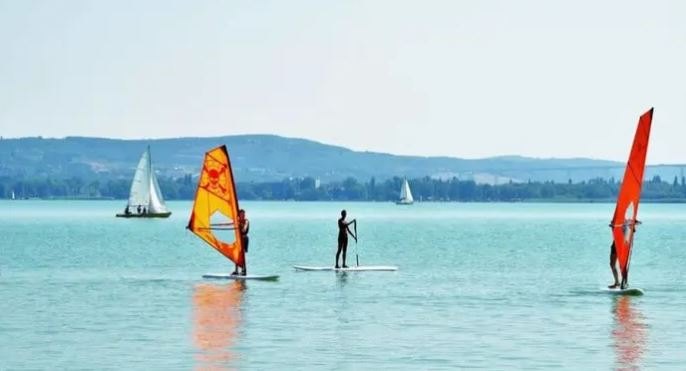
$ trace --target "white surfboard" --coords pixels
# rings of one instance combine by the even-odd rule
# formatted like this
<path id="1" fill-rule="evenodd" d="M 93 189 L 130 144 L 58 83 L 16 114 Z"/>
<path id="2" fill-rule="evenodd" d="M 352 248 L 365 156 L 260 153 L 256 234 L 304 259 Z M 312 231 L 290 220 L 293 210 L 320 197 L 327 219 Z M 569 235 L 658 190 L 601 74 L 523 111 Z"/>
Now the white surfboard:
<path id="1" fill-rule="evenodd" d="M 224 273 L 209 273 L 201 276 L 206 279 L 217 279 L 240 280 L 259 280 L 274 281 L 278 280 L 279 275 L 235 275 Z"/>
<path id="2" fill-rule="evenodd" d="M 299 271 L 335 271 L 340 272 L 363 271 L 396 271 L 399 267 L 391 266 L 353 266 L 346 268 L 336 268 L 329 266 L 305 266 L 295 265 L 294 268 Z"/>
<path id="3" fill-rule="evenodd" d="M 645 293 L 642 289 L 638 288 L 629 288 L 623 289 L 615 288 L 617 289 L 606 288 L 602 288 L 601 290 L 610 294 L 614 295 L 618 295 L 639 296 L 644 295 Z"/>

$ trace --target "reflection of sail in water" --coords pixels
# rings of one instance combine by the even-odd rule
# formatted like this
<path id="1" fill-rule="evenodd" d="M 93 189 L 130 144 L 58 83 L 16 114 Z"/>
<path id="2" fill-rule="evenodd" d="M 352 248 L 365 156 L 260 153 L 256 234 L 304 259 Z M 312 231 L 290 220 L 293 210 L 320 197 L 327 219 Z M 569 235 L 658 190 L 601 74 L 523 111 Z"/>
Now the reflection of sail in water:
<path id="1" fill-rule="evenodd" d="M 198 362 L 196 369 L 201 370 L 213 370 L 234 369 L 237 356 L 230 349 L 236 344 L 238 336 L 238 328 L 241 320 L 240 305 L 242 294 L 245 287 L 243 282 L 238 281 L 231 285 L 222 285 L 202 284 L 195 286 L 193 299 L 194 311 L 194 329 L 193 336 L 195 345 L 198 352 L 196 358 Z"/>
<path id="2" fill-rule="evenodd" d="M 632 305 L 630 296 L 617 296 L 614 305 L 615 324 L 612 333 L 614 340 L 616 359 L 616 369 L 636 369 L 640 368 L 641 357 L 645 351 L 645 347 L 647 339 L 647 327 L 642 316 Z"/>

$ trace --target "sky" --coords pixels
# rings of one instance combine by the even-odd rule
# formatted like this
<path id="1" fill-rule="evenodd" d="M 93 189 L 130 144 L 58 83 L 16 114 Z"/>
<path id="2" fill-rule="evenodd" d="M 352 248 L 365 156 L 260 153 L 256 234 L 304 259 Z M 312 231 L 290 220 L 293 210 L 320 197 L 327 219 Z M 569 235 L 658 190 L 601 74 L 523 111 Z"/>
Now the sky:
<path id="1" fill-rule="evenodd" d="M 584 157 L 626 161 L 639 115 L 652 106 L 656 107 L 647 163 L 686 163 L 686 1 L 585 0 L 567 1 L 528 0 L 420 1 L 321 1 L 199 1 L 68 1 L 0 0 L 0 135 L 4 137 L 41 136 L 45 137 L 88 136 L 123 138 L 159 138 L 263 133 L 305 138 L 354 149 L 427 156 L 440 155 L 468 158 L 513 155 L 540 157 Z"/>

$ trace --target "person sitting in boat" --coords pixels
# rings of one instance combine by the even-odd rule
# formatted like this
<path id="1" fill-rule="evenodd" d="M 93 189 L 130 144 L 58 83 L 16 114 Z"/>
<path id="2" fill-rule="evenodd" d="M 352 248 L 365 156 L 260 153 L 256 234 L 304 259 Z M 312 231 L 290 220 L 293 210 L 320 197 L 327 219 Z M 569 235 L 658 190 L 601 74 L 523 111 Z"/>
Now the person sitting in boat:
<path id="1" fill-rule="evenodd" d="M 124 211 L 125 216 L 126 215 L 130 215 L 130 210 L 129 205 L 127 205 Z"/>
<path id="2" fill-rule="evenodd" d="M 346 256 L 348 240 L 348 233 L 357 241 L 356 236 L 349 230 L 349 225 L 357 221 L 354 219 L 347 223 L 345 219 L 347 214 L 345 210 L 341 210 L 341 218 L 338 219 L 338 228 L 339 232 L 338 237 L 338 247 L 337 251 L 336 256 L 335 268 L 340 268 L 338 263 L 341 252 L 343 253 L 342 266 L 344 268 L 349 268 L 346 264 Z"/>
<path id="3" fill-rule="evenodd" d="M 143 207 L 142 213 L 145 214 L 147 214 L 147 210 L 146 207 Z"/>
<path id="4" fill-rule="evenodd" d="M 610 256 L 610 265 L 614 280 L 614 283 L 607 287 L 612 289 L 617 288 L 620 286 L 619 278 L 618 277 L 618 273 L 616 265 L 617 265 L 617 255 L 615 242 L 613 241 L 611 245 Z"/>
<path id="5" fill-rule="evenodd" d="M 138 205 L 137 208 L 137 213 L 140 214 L 141 214 L 141 205 Z"/>
<path id="6" fill-rule="evenodd" d="M 248 235 L 250 226 L 244 209 L 240 209 L 238 215 L 238 220 L 240 235 L 242 243 L 244 253 L 248 253 L 249 239 Z M 235 264 L 235 269 L 232 275 L 236 275 L 239 274 L 239 266 Z M 247 267 L 242 270 L 241 275 L 247 275 Z"/>

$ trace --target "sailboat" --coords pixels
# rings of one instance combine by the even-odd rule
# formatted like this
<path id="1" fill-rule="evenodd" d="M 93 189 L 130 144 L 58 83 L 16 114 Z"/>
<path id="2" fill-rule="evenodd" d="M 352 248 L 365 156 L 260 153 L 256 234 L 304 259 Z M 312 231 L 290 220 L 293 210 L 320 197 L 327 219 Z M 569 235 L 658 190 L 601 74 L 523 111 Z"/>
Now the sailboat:
<path id="1" fill-rule="evenodd" d="M 143 153 L 139 162 L 131 185 L 129 199 L 124 212 L 116 215 L 117 217 L 132 218 L 168 218 L 171 214 L 164 202 L 152 165 L 150 150 L 149 145 Z"/>
<path id="2" fill-rule="evenodd" d="M 396 204 L 401 205 L 410 205 L 414 202 L 412 194 L 407 179 L 404 179 L 403 185 L 401 186 L 400 197 Z"/>
<path id="3" fill-rule="evenodd" d="M 641 295 L 644 292 L 640 289 L 628 289 L 628 283 L 630 262 L 636 228 L 640 223 L 637 217 L 646 159 L 653 114 L 653 107 L 640 117 L 623 179 L 618 196 L 615 211 L 610 225 L 617 255 L 617 260 L 621 275 L 621 284 L 620 289 L 608 289 L 614 293 Z"/>
<path id="4" fill-rule="evenodd" d="M 16 200 L 15 192 L 12 190 L 11 193 L 11 200 Z"/>
<path id="5" fill-rule="evenodd" d="M 238 224 L 238 200 L 229 156 L 226 146 L 222 145 L 206 152 L 199 179 L 192 211 L 187 227 L 193 233 L 231 261 L 245 270 L 247 262 Z M 230 279 L 243 280 L 251 279 L 266 280 L 278 280 L 278 275 L 261 276 L 255 275 L 236 275 L 220 273 L 204 274 L 202 278 Z"/>

